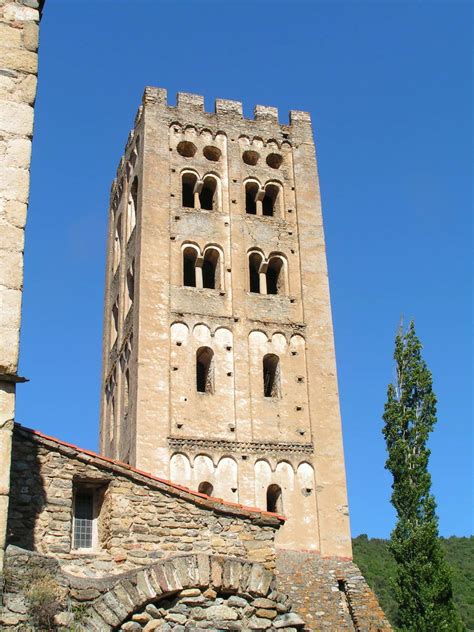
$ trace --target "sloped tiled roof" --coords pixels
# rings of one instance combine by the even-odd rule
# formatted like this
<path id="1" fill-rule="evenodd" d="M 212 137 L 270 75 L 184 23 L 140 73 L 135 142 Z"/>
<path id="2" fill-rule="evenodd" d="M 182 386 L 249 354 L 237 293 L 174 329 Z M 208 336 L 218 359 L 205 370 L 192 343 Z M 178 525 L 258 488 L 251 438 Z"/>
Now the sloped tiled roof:
<path id="1" fill-rule="evenodd" d="M 213 497 L 193 490 L 168 480 L 156 476 L 150 473 L 134 468 L 127 464 L 98 454 L 63 441 L 57 438 L 46 435 L 40 431 L 25 427 L 16 422 L 15 427 L 15 433 L 29 438 L 43 445 L 73 458 L 78 458 L 102 469 L 125 476 L 139 483 L 157 488 L 209 509 L 228 514 L 236 515 L 277 526 L 284 522 L 286 518 L 279 514 Z"/>

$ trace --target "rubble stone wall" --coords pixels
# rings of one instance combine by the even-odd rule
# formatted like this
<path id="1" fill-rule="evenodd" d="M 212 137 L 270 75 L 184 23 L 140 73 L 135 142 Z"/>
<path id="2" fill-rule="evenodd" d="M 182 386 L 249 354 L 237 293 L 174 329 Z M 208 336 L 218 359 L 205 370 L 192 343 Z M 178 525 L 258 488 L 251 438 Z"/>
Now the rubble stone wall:
<path id="1" fill-rule="evenodd" d="M 288 595 L 292 602 L 294 609 L 304 620 L 309 630 L 324 630 L 342 632 L 350 631 L 361 632 L 390 632 L 392 628 L 379 605 L 376 597 L 367 584 L 359 569 L 352 561 L 334 558 L 325 558 L 313 553 L 298 551 L 287 551 L 279 550 L 277 556 L 277 585 L 279 590 Z"/>
<path id="2" fill-rule="evenodd" d="M 67 574 L 55 559 L 9 545 L 6 558 L 6 584 L 5 607 L 0 617 L 0 622 L 9 630 L 35 630 L 41 627 L 42 613 L 30 599 L 30 587 L 41 587 L 44 596 L 46 586 L 54 588 L 54 600 L 48 604 L 52 622 L 48 629 L 106 632 L 111 629 L 134 630 L 182 630 L 186 629 L 237 630 L 293 629 L 304 627 L 304 620 L 292 610 L 290 601 L 286 595 L 276 590 L 275 575 L 260 564 L 233 557 L 210 555 L 203 553 L 174 556 L 138 569 L 101 578 L 83 578 Z"/>

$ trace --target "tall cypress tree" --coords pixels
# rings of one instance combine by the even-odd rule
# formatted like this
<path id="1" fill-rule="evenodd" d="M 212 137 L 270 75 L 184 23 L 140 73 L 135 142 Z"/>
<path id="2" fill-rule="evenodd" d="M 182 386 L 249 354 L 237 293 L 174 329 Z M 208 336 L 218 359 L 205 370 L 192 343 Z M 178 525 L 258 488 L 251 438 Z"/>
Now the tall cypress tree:
<path id="1" fill-rule="evenodd" d="M 388 452 L 386 467 L 393 475 L 392 494 L 391 500 L 397 512 L 397 523 L 391 537 L 390 549 L 397 563 L 396 596 L 399 607 L 399 629 L 405 632 L 456 632 L 464 630 L 453 601 L 450 572 L 438 539 L 438 524 L 435 501 L 431 491 L 431 478 L 428 470 L 429 450 L 427 446 L 428 437 L 436 422 L 436 397 L 432 389 L 432 376 L 421 355 L 422 346 L 416 335 L 412 321 L 405 333 L 401 327 L 396 337 L 394 356 L 396 367 L 396 383 L 388 385 L 388 395 L 383 417 L 385 424 L 383 430 Z"/>

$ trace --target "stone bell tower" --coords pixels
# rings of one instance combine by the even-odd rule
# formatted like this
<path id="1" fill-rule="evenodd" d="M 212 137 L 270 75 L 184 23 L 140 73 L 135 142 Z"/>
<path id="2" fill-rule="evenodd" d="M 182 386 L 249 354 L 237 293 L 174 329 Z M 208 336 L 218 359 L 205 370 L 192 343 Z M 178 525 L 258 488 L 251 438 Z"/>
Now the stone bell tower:
<path id="1" fill-rule="evenodd" d="M 101 453 L 209 495 L 282 513 L 289 519 L 277 536 L 280 548 L 319 551 L 322 555 L 351 556 L 351 550 L 335 356 L 319 186 L 310 114 L 291 110 L 289 125 L 279 124 L 276 108 L 256 106 L 254 120 L 244 119 L 240 102 L 217 99 L 214 113 L 205 112 L 203 97 L 179 92 L 176 106 L 169 106 L 165 89 L 147 88 L 112 186 L 109 225 L 103 352 L 103 396 L 101 416 Z"/>

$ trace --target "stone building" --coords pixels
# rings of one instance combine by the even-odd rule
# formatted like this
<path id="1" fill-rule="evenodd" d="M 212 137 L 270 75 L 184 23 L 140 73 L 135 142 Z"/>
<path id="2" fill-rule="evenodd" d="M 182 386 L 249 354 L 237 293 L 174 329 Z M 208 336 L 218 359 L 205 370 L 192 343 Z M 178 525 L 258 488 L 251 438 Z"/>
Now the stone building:
<path id="1" fill-rule="evenodd" d="M 358 568 L 350 561 L 350 545 L 331 318 L 313 140 L 308 114 L 292 111 L 289 126 L 279 125 L 275 109 L 257 107 L 254 122 L 243 119 L 240 103 L 218 100 L 215 114 L 204 113 L 202 98 L 181 93 L 176 108 L 167 106 L 165 91 L 148 87 L 112 190 L 104 336 L 104 397 L 101 416 L 101 456 L 14 423 L 19 341 L 23 250 L 37 65 L 38 27 L 42 3 L 35 0 L 0 0 L 0 490 L 0 630 L 102 631 L 269 630 L 387 631 L 391 629 Z"/>
<path id="2" fill-rule="evenodd" d="M 253 120 L 243 118 L 241 102 L 217 99 L 214 113 L 205 112 L 202 96 L 178 93 L 176 107 L 168 106 L 166 90 L 147 87 L 111 190 L 103 347 L 103 397 L 100 446 L 103 454 L 224 499 L 283 512 L 289 520 L 276 539 L 280 546 L 349 557 L 351 550 L 332 323 L 317 168 L 310 117 L 307 112 L 291 111 L 289 125 L 279 124 L 276 108 L 256 106 Z"/>

